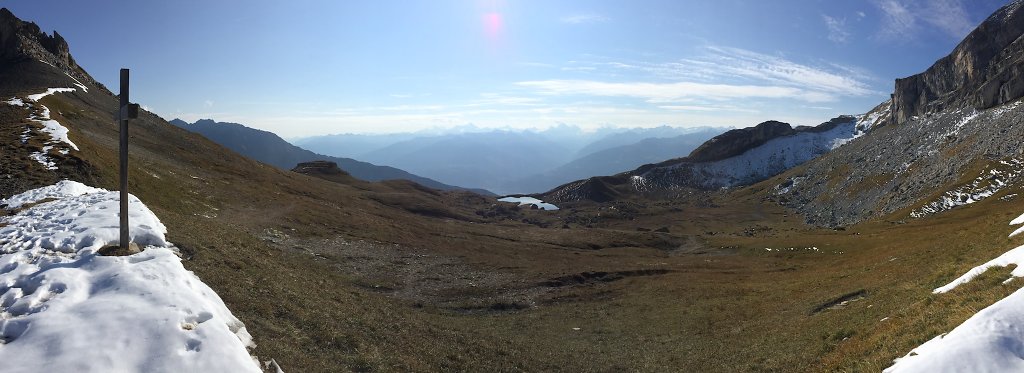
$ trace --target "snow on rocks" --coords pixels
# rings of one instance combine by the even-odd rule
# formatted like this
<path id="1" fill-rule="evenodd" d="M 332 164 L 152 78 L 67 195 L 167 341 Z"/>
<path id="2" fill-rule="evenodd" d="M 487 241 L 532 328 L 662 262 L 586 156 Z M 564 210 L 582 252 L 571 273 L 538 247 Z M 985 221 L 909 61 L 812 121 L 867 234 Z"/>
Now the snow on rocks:
<path id="1" fill-rule="evenodd" d="M 37 102 L 46 96 L 59 92 L 73 92 L 76 90 L 73 88 L 48 88 L 46 92 L 30 95 L 26 97 L 32 101 Z"/>
<path id="2" fill-rule="evenodd" d="M 839 124 L 829 130 L 821 132 L 803 132 L 792 135 L 772 139 L 760 146 L 748 150 L 740 155 L 712 162 L 692 164 L 678 164 L 670 168 L 692 167 L 692 171 L 705 187 L 729 187 L 758 181 L 773 176 L 831 151 L 861 136 L 864 132 L 857 130 L 857 120 L 853 119 L 848 122 Z"/>
<path id="3" fill-rule="evenodd" d="M 69 139 L 68 134 L 69 130 L 58 122 L 50 118 L 50 110 L 44 105 L 38 103 L 43 97 L 59 92 L 73 92 L 76 88 L 50 88 L 45 92 L 27 96 L 28 100 L 36 103 L 40 106 L 38 114 L 33 113 L 28 119 L 42 126 L 40 130 L 51 137 L 46 142 L 41 151 L 33 152 L 29 157 L 37 161 L 48 169 L 53 170 L 57 169 L 56 163 L 51 160 L 48 155 L 51 150 L 58 146 L 63 147 L 65 145 L 77 151 L 79 148 Z M 31 110 L 35 106 L 16 97 L 5 102 L 14 106 L 26 106 Z M 31 131 L 27 130 L 21 137 L 22 143 L 27 143 Z M 58 150 L 62 154 L 68 154 L 67 148 Z"/>
<path id="4" fill-rule="evenodd" d="M 54 185 L 26 192 L 0 201 L 0 206 L 21 211 L 0 219 L 0 365 L 5 372 L 130 372 L 135 371 L 260 372 L 259 365 L 246 350 L 254 345 L 243 324 L 234 317 L 214 291 L 183 266 L 174 247 L 165 240 L 166 227 L 138 198 L 131 197 L 129 205 L 131 232 L 134 241 L 145 247 L 144 252 L 124 257 L 98 256 L 97 249 L 118 241 L 118 193 L 90 187 L 71 181 L 63 181 Z"/>
<path id="5" fill-rule="evenodd" d="M 896 360 L 885 372 L 973 372 L 1024 371 L 1024 361 L 1021 357 L 1024 352 L 1024 289 L 1020 289 L 996 303 L 982 310 L 948 333 L 936 337 L 916 348 L 905 356 Z M 1024 277 L 1024 245 L 1007 252 L 992 260 L 973 269 L 946 285 L 935 289 L 933 293 L 945 293 L 973 279 L 992 267 L 1016 264 L 1017 268 L 1012 271 L 1013 277 Z M 1024 214 L 1010 222 L 1011 226 L 1024 224 Z M 1019 229 L 1009 236 L 1018 235 L 1023 229 Z"/>
<path id="6" fill-rule="evenodd" d="M 983 200 L 995 194 L 1018 179 L 1024 171 L 1024 161 L 1017 159 L 1002 160 L 994 167 L 990 167 L 969 183 L 946 192 L 935 200 L 910 213 L 911 218 L 919 218 Z"/>

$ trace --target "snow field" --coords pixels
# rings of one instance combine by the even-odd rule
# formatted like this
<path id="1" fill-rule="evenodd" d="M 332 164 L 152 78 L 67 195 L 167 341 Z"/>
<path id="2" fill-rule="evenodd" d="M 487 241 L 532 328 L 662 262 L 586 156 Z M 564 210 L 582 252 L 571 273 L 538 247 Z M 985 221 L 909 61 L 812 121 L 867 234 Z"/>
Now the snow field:
<path id="1" fill-rule="evenodd" d="M 18 211 L 14 215 L 0 218 L 0 371 L 12 372 L 260 372 L 259 366 L 247 349 L 254 346 L 243 324 L 234 317 L 217 294 L 183 266 L 175 248 L 165 239 L 166 228 L 152 212 L 135 197 L 130 197 L 129 210 L 132 240 L 146 248 L 142 253 L 121 257 L 98 256 L 96 250 L 118 241 L 118 193 L 90 187 L 71 181 L 62 181 L 54 185 L 26 192 L 0 201 L 0 206 Z"/>

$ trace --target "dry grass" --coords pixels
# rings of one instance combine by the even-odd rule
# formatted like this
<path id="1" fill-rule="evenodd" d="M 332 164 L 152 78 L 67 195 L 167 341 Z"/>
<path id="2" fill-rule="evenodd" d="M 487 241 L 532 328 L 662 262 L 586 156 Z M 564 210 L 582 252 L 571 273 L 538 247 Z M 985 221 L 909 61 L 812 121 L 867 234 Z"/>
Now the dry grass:
<path id="1" fill-rule="evenodd" d="M 457 193 L 431 194 L 403 184 L 335 183 L 276 169 L 247 160 L 152 117 L 145 116 L 133 126 L 131 190 L 150 206 L 169 228 L 169 238 L 191 259 L 184 263 L 214 289 L 255 336 L 260 358 L 275 358 L 286 371 L 858 371 L 877 370 L 1019 287 L 1019 282 L 1002 285 L 1006 270 L 990 273 L 951 294 L 933 295 L 930 290 L 1012 247 L 1006 223 L 1024 209 L 1024 203 L 991 199 L 909 224 L 869 222 L 840 231 L 805 226 L 801 217 L 764 199 L 772 184 L 767 182 L 731 193 L 699 193 L 660 200 L 634 200 L 611 204 L 568 204 L 555 213 L 499 207 L 493 200 Z M 113 189 L 116 133 L 102 107 L 113 106 L 113 98 L 96 95 L 51 95 L 46 102 L 70 129 L 90 184 Z M 339 239 L 401 249 L 405 257 L 383 256 L 370 272 L 352 266 L 363 259 L 322 247 L 295 247 L 294 240 L 274 240 L 267 232 L 311 243 Z M 442 258 L 430 263 L 446 263 L 444 286 L 426 291 L 420 299 L 381 289 L 403 287 L 416 269 L 416 255 Z M 589 272 L 647 271 L 657 275 L 633 276 L 552 287 L 543 284 L 556 278 Z M 822 307 L 834 299 L 862 290 L 864 296 L 837 307 Z M 51 178 L 34 170 L 24 175 Z M 430 272 L 412 278 L 429 281 Z"/>

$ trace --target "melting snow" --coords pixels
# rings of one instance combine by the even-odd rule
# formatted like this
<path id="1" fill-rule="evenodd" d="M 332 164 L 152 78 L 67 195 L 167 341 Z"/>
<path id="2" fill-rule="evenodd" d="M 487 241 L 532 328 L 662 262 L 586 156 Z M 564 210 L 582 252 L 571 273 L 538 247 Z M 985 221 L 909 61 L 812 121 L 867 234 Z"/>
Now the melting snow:
<path id="1" fill-rule="evenodd" d="M 1024 360 L 1020 357 L 1024 348 L 1024 289 L 1020 289 L 996 303 L 982 310 L 948 333 L 936 337 L 916 348 L 902 358 L 896 359 L 894 364 L 884 372 L 939 372 L 1024 371 Z M 945 293 L 971 280 L 992 267 L 1018 264 L 1012 272 L 1012 277 L 1024 277 L 1024 245 L 1007 252 L 988 262 L 974 268 L 948 284 L 934 290 L 934 293 Z M 1010 222 L 1011 226 L 1024 224 L 1024 214 Z M 1011 237 L 1024 230 L 1019 229 L 1010 235 Z"/>
<path id="2" fill-rule="evenodd" d="M 856 128 L 858 122 L 854 119 L 849 122 L 840 124 L 827 131 L 819 132 L 801 132 L 797 134 L 773 139 L 760 146 L 753 148 L 738 156 L 707 163 L 693 164 L 693 172 L 708 186 L 731 186 L 770 177 L 801 164 L 841 146 L 864 134 Z M 672 167 L 683 167 L 684 163 Z"/>
<path id="3" fill-rule="evenodd" d="M 863 135 L 875 127 L 886 118 L 890 117 L 891 107 L 891 99 L 882 104 L 884 109 L 879 111 L 874 111 L 863 114 L 858 117 L 856 128 L 856 136 Z"/>
<path id="4" fill-rule="evenodd" d="M 80 81 L 74 77 L 67 73 L 65 73 L 68 77 L 72 79 L 76 82 L 75 85 L 80 88 L 83 92 L 88 92 L 88 88 Z"/>
<path id="5" fill-rule="evenodd" d="M 39 104 L 41 108 L 38 115 L 32 114 L 28 119 L 42 125 L 41 131 L 46 133 L 50 136 L 50 140 L 45 144 L 41 150 L 30 154 L 30 158 L 40 163 L 48 169 L 53 170 L 57 169 L 56 163 L 50 159 L 47 155 L 54 147 L 60 143 L 64 143 L 77 151 L 79 148 L 69 139 L 68 134 L 69 130 L 58 122 L 50 118 L 50 111 L 45 105 Z M 28 100 L 38 103 L 39 100 L 46 96 L 59 92 L 74 92 L 75 88 L 50 88 L 45 92 L 27 96 Z M 28 106 L 31 110 L 34 106 L 16 97 L 5 102 L 15 106 Z M 27 129 L 21 136 L 21 140 L 23 144 L 27 144 L 31 131 Z M 68 149 L 59 149 L 60 154 L 68 154 Z"/>
<path id="6" fill-rule="evenodd" d="M 127 371 L 212 372 L 260 372 L 258 364 L 246 349 L 254 346 L 243 324 L 233 316 L 216 293 L 182 265 L 174 247 L 165 240 L 166 228 L 152 212 L 135 197 L 130 197 L 129 210 L 133 240 L 146 248 L 142 253 L 124 257 L 97 256 L 96 250 L 118 240 L 118 193 L 90 187 L 71 181 L 63 181 L 54 185 L 34 190 L 0 201 L 9 208 L 25 208 L 14 215 L 0 218 L 0 289 L 0 357 L 4 372 L 123 372 Z"/>
<path id="7" fill-rule="evenodd" d="M 638 175 L 631 176 L 632 185 L 635 190 L 641 192 L 646 191 L 650 189 L 646 179 L 642 176 Z"/>
<path id="8" fill-rule="evenodd" d="M 505 197 L 497 200 L 503 202 L 518 203 L 520 206 L 525 205 L 532 205 L 536 206 L 541 209 L 546 210 L 558 210 L 559 208 L 555 205 L 549 203 L 545 203 L 538 199 L 531 197 Z"/>
<path id="9" fill-rule="evenodd" d="M 48 88 L 46 92 L 38 94 L 29 95 L 27 98 L 32 101 L 37 102 L 46 96 L 59 92 L 73 92 L 76 90 L 73 88 Z"/>
<path id="10" fill-rule="evenodd" d="M 947 210 L 960 206 L 978 202 L 995 194 L 1021 176 L 1024 171 L 1024 162 L 1016 158 L 999 162 L 999 166 L 984 171 L 970 183 L 946 192 L 937 199 L 910 213 L 911 218 L 920 218 L 928 215 Z"/>

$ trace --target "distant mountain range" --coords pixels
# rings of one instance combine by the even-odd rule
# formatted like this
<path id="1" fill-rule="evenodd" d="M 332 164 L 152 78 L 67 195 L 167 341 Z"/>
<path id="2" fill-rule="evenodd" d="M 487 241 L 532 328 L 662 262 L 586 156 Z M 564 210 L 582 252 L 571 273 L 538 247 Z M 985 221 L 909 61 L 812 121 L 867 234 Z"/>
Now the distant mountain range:
<path id="1" fill-rule="evenodd" d="M 174 125 L 201 135 L 244 156 L 287 170 L 291 169 L 300 163 L 319 160 L 334 162 L 342 169 L 357 178 L 369 181 L 377 181 L 397 179 L 409 180 L 428 187 L 444 190 L 468 190 L 487 195 L 494 195 L 486 190 L 460 187 L 442 183 L 432 179 L 416 175 L 394 167 L 376 165 L 348 158 L 333 157 L 315 153 L 291 144 L 273 133 L 252 128 L 236 123 L 217 122 L 209 119 L 203 119 L 191 124 L 179 119 L 175 119 L 168 122 Z"/>
<path id="2" fill-rule="evenodd" d="M 602 175 L 612 175 L 635 168 L 640 165 L 657 162 L 680 157 L 689 153 L 709 139 L 721 133 L 723 129 L 702 129 L 697 132 L 670 137 L 642 137 L 648 134 L 643 131 L 632 131 L 619 135 L 609 136 L 584 148 L 587 151 L 599 149 L 589 153 L 580 150 L 584 155 L 553 169 L 521 179 L 514 185 L 518 190 L 531 191 L 546 191 L 569 181 Z M 614 145 L 627 142 L 627 145 Z"/>
<path id="3" fill-rule="evenodd" d="M 411 133 L 378 135 L 346 134 L 320 136 L 294 140 L 296 144 L 329 155 L 351 157 L 379 164 L 392 166 L 450 184 L 479 186 L 500 194 L 541 192 L 568 181 L 596 175 L 608 175 L 634 168 L 644 164 L 684 156 L 708 139 L 727 130 L 723 128 L 684 128 L 664 126 L 653 128 L 603 128 L 596 131 L 585 131 L 575 126 L 559 125 L 543 131 L 486 130 L 475 128 L 447 133 Z"/>

